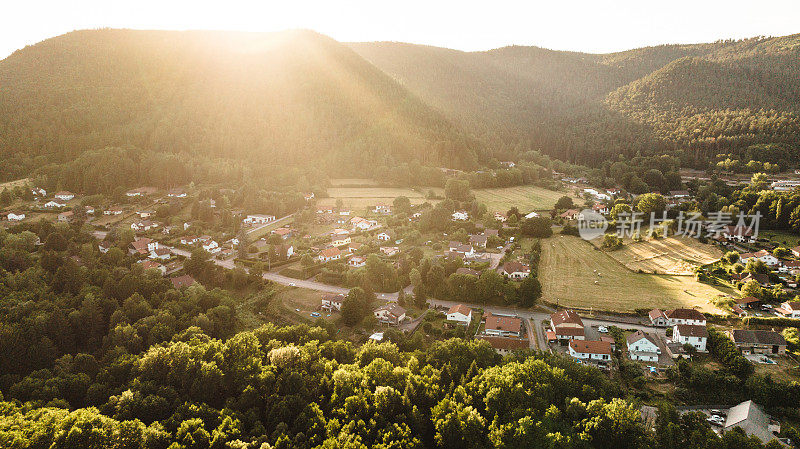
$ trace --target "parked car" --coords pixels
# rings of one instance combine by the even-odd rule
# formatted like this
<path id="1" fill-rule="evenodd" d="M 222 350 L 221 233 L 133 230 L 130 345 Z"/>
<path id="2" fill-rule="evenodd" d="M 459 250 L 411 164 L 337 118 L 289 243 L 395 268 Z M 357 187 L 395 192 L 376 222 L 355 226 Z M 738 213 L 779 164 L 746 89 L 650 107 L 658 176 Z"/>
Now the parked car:
<path id="1" fill-rule="evenodd" d="M 321 314 L 317 312 L 313 312 L 309 315 L 311 315 L 311 317 L 320 317 L 321 315 Z"/>
<path id="2" fill-rule="evenodd" d="M 605 326 L 599 326 L 598 328 L 598 332 L 603 333 L 607 333 L 609 332 L 607 327 Z"/>
<path id="3" fill-rule="evenodd" d="M 713 425 L 721 426 L 725 423 L 725 419 L 721 416 L 718 415 L 714 415 L 706 419 L 708 422 Z"/>

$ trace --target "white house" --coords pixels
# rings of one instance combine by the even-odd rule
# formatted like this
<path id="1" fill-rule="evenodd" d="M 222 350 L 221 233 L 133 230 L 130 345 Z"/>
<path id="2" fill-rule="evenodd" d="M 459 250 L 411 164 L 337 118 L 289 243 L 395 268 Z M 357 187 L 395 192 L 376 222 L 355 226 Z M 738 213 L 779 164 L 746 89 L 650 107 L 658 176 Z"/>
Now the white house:
<path id="1" fill-rule="evenodd" d="M 452 219 L 458 221 L 465 221 L 469 219 L 469 214 L 465 211 L 457 211 L 452 214 Z"/>
<path id="2" fill-rule="evenodd" d="M 660 349 L 652 337 L 648 334 L 638 329 L 635 333 L 629 334 L 626 338 L 629 355 L 630 359 L 633 360 L 651 362 L 657 362 L 661 351 Z"/>
<path id="3" fill-rule="evenodd" d="M 751 243 L 755 242 L 752 228 L 745 226 L 727 226 L 722 230 L 722 235 L 726 240 L 731 241 L 736 241 L 744 243 Z"/>
<path id="4" fill-rule="evenodd" d="M 341 252 L 338 248 L 334 247 L 330 247 L 323 250 L 318 254 L 318 260 L 322 263 L 324 263 L 335 260 L 339 260 L 341 257 Z"/>
<path id="5" fill-rule="evenodd" d="M 170 249 L 164 247 L 160 247 L 151 251 L 149 257 L 151 259 L 167 260 L 171 258 L 171 253 Z"/>
<path id="6" fill-rule="evenodd" d="M 187 193 L 184 190 L 180 189 L 173 189 L 168 192 L 167 196 L 173 198 L 183 198 L 187 197 Z"/>
<path id="7" fill-rule="evenodd" d="M 520 318 L 516 317 L 490 314 L 485 321 L 485 328 L 484 333 L 490 336 L 513 337 L 520 337 L 521 329 L 522 322 Z"/>
<path id="8" fill-rule="evenodd" d="M 372 228 L 378 224 L 377 221 L 365 219 L 361 217 L 353 217 L 350 221 L 350 223 L 353 227 L 354 230 L 367 230 Z"/>
<path id="9" fill-rule="evenodd" d="M 32 190 L 31 188 L 31 193 L 35 196 L 39 196 L 43 197 L 47 195 L 47 193 L 45 189 L 41 188 L 33 188 Z"/>
<path id="10" fill-rule="evenodd" d="M 181 244 L 186 245 L 192 245 L 196 244 L 199 240 L 197 236 L 183 236 L 185 237 L 181 237 L 180 242 Z"/>
<path id="11" fill-rule="evenodd" d="M 781 307 L 777 308 L 776 311 L 777 312 L 788 318 L 800 318 L 800 301 L 786 301 L 781 304 Z"/>
<path id="12" fill-rule="evenodd" d="M 375 213 L 390 214 L 391 212 L 391 206 L 384 204 L 377 204 L 373 210 Z"/>
<path id="13" fill-rule="evenodd" d="M 7 218 L 10 221 L 20 221 L 25 219 L 25 214 L 21 212 L 12 212 L 8 213 Z"/>
<path id="14" fill-rule="evenodd" d="M 273 215 L 253 214 L 248 216 L 244 219 L 243 218 L 243 223 L 248 224 L 266 224 L 272 222 L 277 218 Z"/>
<path id="15" fill-rule="evenodd" d="M 451 307 L 448 311 L 446 315 L 446 320 L 457 322 L 468 326 L 472 320 L 472 309 L 462 304 L 458 304 Z"/>
<path id="16" fill-rule="evenodd" d="M 706 352 L 706 346 L 708 334 L 705 326 L 677 324 L 673 328 L 673 340 L 681 344 L 689 344 L 695 347 L 698 352 Z"/>
<path id="17" fill-rule="evenodd" d="M 569 340 L 569 353 L 571 357 L 583 363 L 596 364 L 600 366 L 606 366 L 611 360 L 612 353 L 611 344 L 606 341 Z"/>
<path id="18" fill-rule="evenodd" d="M 374 315 L 380 323 L 396 325 L 403 321 L 406 316 L 406 310 L 402 307 L 393 303 L 391 304 L 383 305 L 374 310 Z"/>
<path id="19" fill-rule="evenodd" d="M 378 240 L 385 241 L 389 241 L 391 238 L 389 234 L 384 232 L 381 233 L 377 235 Z"/>
<path id="20" fill-rule="evenodd" d="M 699 310 L 680 308 L 671 310 L 665 312 L 669 325 L 673 326 L 678 324 L 685 325 L 706 326 L 706 318 Z"/>
<path id="21" fill-rule="evenodd" d="M 216 241 L 212 240 L 208 240 L 204 242 L 203 241 L 202 247 L 204 250 L 213 254 L 219 252 L 221 249 L 219 245 Z"/>
<path id="22" fill-rule="evenodd" d="M 740 255 L 740 259 L 743 264 L 745 264 L 750 260 L 755 260 L 753 259 L 761 260 L 766 266 L 773 267 L 780 264 L 780 260 L 774 256 L 766 250 L 762 250 L 752 253 L 744 253 Z"/>
<path id="23" fill-rule="evenodd" d="M 356 268 L 364 267 L 366 264 L 366 257 L 360 256 L 354 256 L 349 259 L 348 264 L 350 266 Z"/>
<path id="24" fill-rule="evenodd" d="M 652 325 L 656 327 L 669 327 L 670 323 L 664 311 L 657 309 L 652 309 L 648 315 Z"/>
<path id="25" fill-rule="evenodd" d="M 124 211 L 120 208 L 116 207 L 112 207 L 103 211 L 104 216 L 105 215 L 121 215 Z"/>
<path id="26" fill-rule="evenodd" d="M 67 201 L 71 200 L 75 198 L 75 196 L 73 193 L 66 191 L 59 191 L 61 192 L 57 192 L 54 196 L 55 198 L 63 201 Z"/>
<path id="27" fill-rule="evenodd" d="M 530 274 L 530 267 L 527 265 L 520 262 L 514 261 L 508 261 L 503 266 L 503 273 L 510 278 L 517 280 L 527 278 Z"/>
<path id="28" fill-rule="evenodd" d="M 144 221 L 136 222 L 132 223 L 130 226 L 132 230 L 141 232 L 143 231 L 147 231 L 151 229 L 155 228 L 159 225 L 151 221 L 147 220 L 142 220 Z"/>
<path id="29" fill-rule="evenodd" d="M 327 294 L 322 297 L 321 304 L 321 309 L 329 311 L 340 311 L 342 306 L 343 301 L 345 296 L 341 294 Z"/>
<path id="30" fill-rule="evenodd" d="M 58 201 L 51 200 L 44 204 L 43 208 L 61 208 L 66 207 L 66 204 L 57 202 Z"/>

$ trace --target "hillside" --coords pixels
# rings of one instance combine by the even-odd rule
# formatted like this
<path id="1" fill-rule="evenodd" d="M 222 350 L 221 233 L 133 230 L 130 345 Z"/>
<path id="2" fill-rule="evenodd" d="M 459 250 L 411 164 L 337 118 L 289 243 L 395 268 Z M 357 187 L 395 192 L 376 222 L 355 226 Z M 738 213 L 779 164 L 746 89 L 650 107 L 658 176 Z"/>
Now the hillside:
<path id="1" fill-rule="evenodd" d="M 66 161 L 87 150 L 131 144 L 143 149 L 287 164 L 315 164 L 342 172 L 357 173 L 367 167 L 414 160 L 424 164 L 463 167 L 475 163 L 479 145 L 440 114 L 347 47 L 327 37 L 306 30 L 275 33 L 242 33 L 106 30 L 72 32 L 20 50 L 0 62 L 0 153 L 10 158 L 45 156 L 47 160 Z"/>
<path id="2" fill-rule="evenodd" d="M 755 143 L 785 143 L 798 150 L 798 126 L 797 112 L 800 107 L 800 35 L 775 38 L 759 38 L 691 45 L 665 45 L 602 55 L 547 50 L 542 48 L 513 46 L 484 52 L 463 52 L 399 43 L 350 43 L 353 49 L 463 126 L 481 135 L 499 139 L 503 144 L 495 143 L 495 151 L 539 149 L 557 157 L 595 165 L 619 154 L 671 152 L 684 157 L 684 162 L 702 166 L 719 151 L 738 152 Z"/>

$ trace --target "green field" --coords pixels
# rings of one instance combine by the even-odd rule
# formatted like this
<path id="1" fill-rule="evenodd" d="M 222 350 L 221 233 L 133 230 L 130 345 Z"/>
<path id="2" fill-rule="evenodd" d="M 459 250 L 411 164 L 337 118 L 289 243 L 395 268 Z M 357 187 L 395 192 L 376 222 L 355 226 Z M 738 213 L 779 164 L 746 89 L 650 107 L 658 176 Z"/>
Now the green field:
<path id="1" fill-rule="evenodd" d="M 618 250 L 607 252 L 608 255 L 633 271 L 641 270 L 648 273 L 682 275 L 692 275 L 695 267 L 711 263 L 719 259 L 723 254 L 721 250 L 713 245 L 701 243 L 695 239 L 683 236 L 675 236 L 664 239 L 655 239 L 636 241 L 628 238 L 624 239 L 624 246 Z M 602 242 L 599 238 L 592 241 L 595 246 L 600 246 Z"/>
<path id="2" fill-rule="evenodd" d="M 733 293 L 730 289 L 718 288 L 697 282 L 692 276 L 657 275 L 636 273 L 628 269 L 604 252 L 596 249 L 589 243 L 577 237 L 557 236 L 542 240 L 542 254 L 539 277 L 543 287 L 543 300 L 562 306 L 621 312 L 628 312 L 636 309 L 690 307 L 699 309 L 705 312 L 722 313 L 711 301 L 721 295 Z"/>
<path id="3" fill-rule="evenodd" d="M 485 204 L 490 212 L 505 212 L 515 205 L 521 212 L 528 212 L 534 210 L 543 210 L 552 209 L 559 198 L 569 194 L 566 192 L 555 191 L 535 186 L 519 186 L 515 187 L 483 189 L 473 190 L 477 200 Z M 574 197 L 574 201 L 579 199 Z"/>
<path id="4" fill-rule="evenodd" d="M 409 188 L 391 187 L 330 187 L 328 191 L 329 198 L 318 198 L 317 204 L 335 206 L 337 199 L 341 199 L 344 207 L 352 209 L 357 213 L 361 213 L 366 208 L 379 203 L 387 204 L 391 204 L 396 197 L 405 196 L 409 198 L 412 204 L 419 204 L 425 202 L 424 193 Z"/>
<path id="5" fill-rule="evenodd" d="M 6 188 L 12 189 L 18 186 L 23 186 L 29 182 L 31 178 L 23 178 L 18 180 L 6 182 L 4 183 L 0 183 L 0 191 Z"/>
<path id="6" fill-rule="evenodd" d="M 778 244 L 782 244 L 787 246 L 791 248 L 800 244 L 800 237 L 796 234 L 786 231 L 763 230 L 758 233 L 758 238 L 765 238 L 770 240 Z"/>

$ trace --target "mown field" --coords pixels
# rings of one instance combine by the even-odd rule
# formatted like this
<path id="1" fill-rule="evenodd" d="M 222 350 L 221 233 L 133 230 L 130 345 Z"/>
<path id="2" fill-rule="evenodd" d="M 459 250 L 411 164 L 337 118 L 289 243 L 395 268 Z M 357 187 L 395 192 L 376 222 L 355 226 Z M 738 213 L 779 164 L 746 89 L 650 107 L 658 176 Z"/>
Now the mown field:
<path id="1" fill-rule="evenodd" d="M 487 208 L 490 212 L 505 212 L 515 205 L 521 212 L 529 212 L 533 210 L 541 210 L 552 209 L 559 198 L 569 194 L 566 192 L 555 191 L 535 186 L 517 186 L 515 187 L 483 189 L 473 190 L 477 200 L 486 204 Z M 583 204 L 582 199 L 579 204 Z"/>
<path id="2" fill-rule="evenodd" d="M 335 205 L 338 198 L 341 199 L 344 207 L 349 208 L 359 213 L 364 211 L 368 207 L 373 206 L 378 203 L 391 204 L 396 197 L 401 196 L 405 196 L 409 198 L 412 204 L 419 204 L 425 202 L 424 193 L 413 190 L 409 188 L 389 187 L 332 187 L 327 189 L 329 198 L 319 198 L 316 202 L 320 205 Z"/>
<path id="3" fill-rule="evenodd" d="M 6 188 L 10 188 L 8 189 L 14 188 L 18 186 L 23 186 L 29 182 L 31 178 L 25 178 L 17 180 L 3 183 L 0 183 L 0 191 L 1 191 Z"/>
<path id="4" fill-rule="evenodd" d="M 665 239 L 641 241 L 637 242 L 630 239 L 625 239 L 623 247 L 618 250 L 607 252 L 607 254 L 633 271 L 641 270 L 647 273 L 683 275 L 692 275 L 694 267 L 711 263 L 717 260 L 723 255 L 722 251 L 713 245 L 701 243 L 693 238 L 679 236 Z M 601 239 L 596 239 L 591 242 L 596 245 L 601 244 Z"/>
<path id="5" fill-rule="evenodd" d="M 711 301 L 721 295 L 731 293 L 729 289 L 717 288 L 695 281 L 694 276 L 658 275 L 635 273 L 604 252 L 596 249 L 589 243 L 579 238 L 559 235 L 542 241 L 542 256 L 539 275 L 543 288 L 543 300 L 568 307 L 592 308 L 599 310 L 626 312 L 644 308 L 655 308 L 695 307 L 705 312 L 721 313 Z"/>

